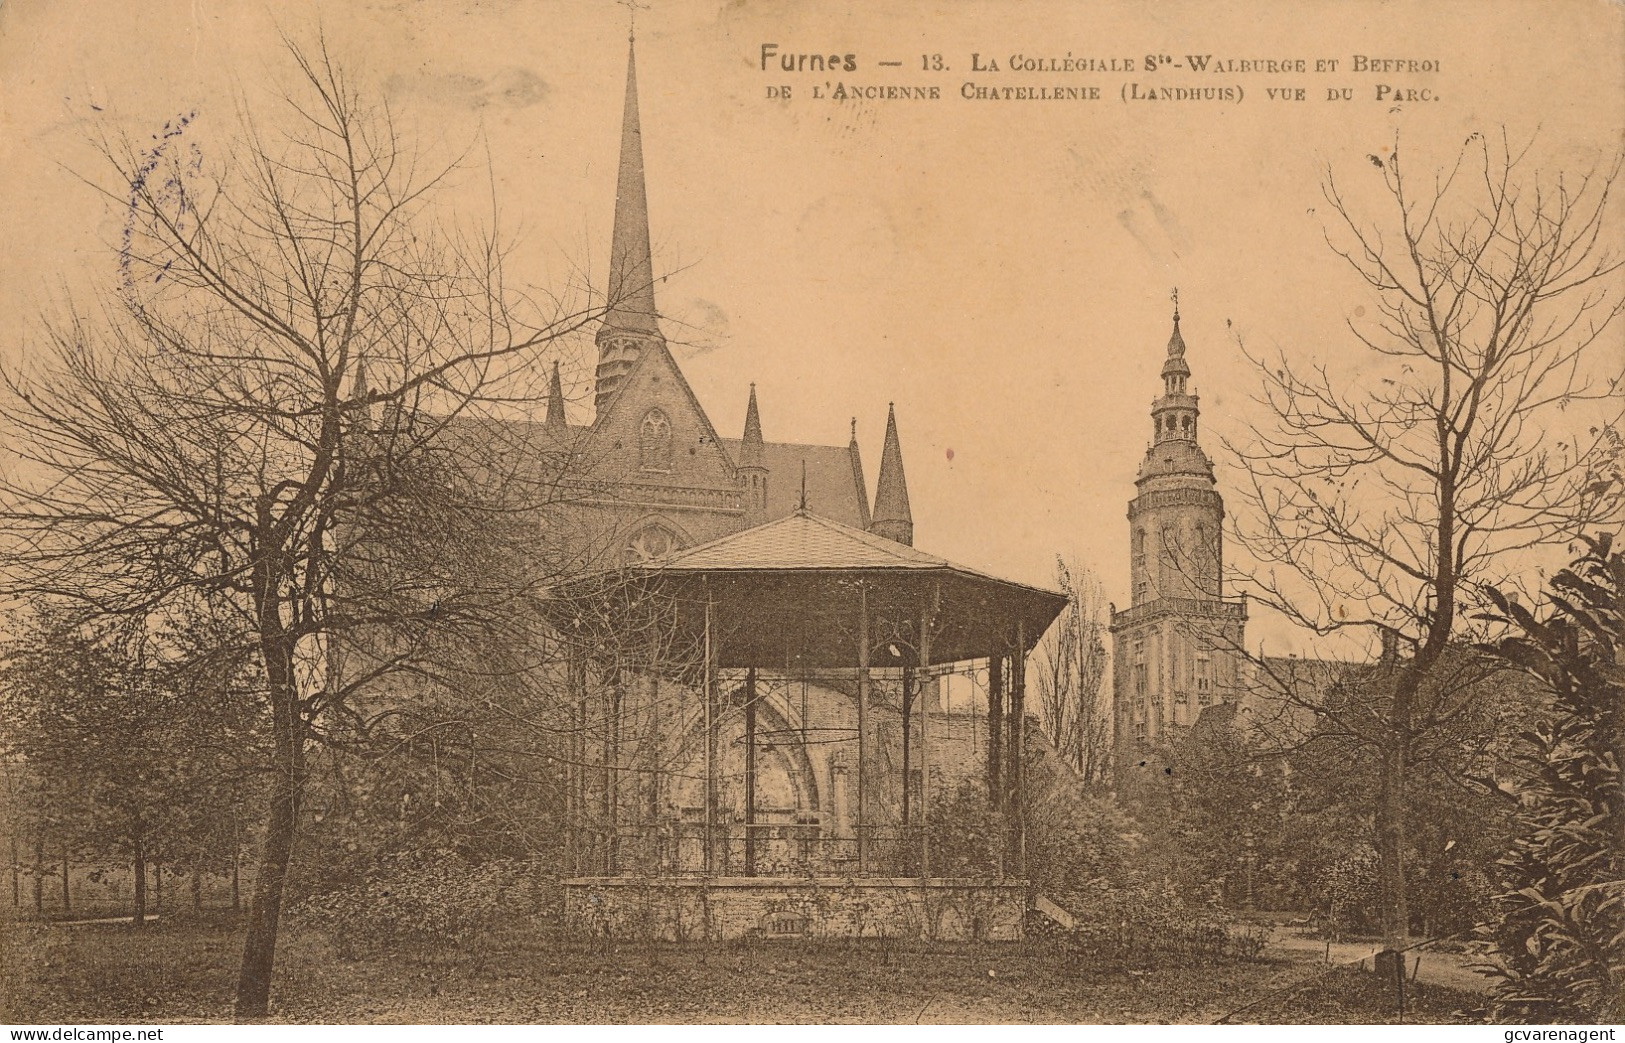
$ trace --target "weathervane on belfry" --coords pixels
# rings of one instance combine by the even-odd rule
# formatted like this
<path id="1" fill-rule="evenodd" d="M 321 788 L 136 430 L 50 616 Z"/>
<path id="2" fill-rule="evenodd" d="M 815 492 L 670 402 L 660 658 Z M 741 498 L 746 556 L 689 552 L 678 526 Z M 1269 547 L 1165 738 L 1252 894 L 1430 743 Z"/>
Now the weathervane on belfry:
<path id="1" fill-rule="evenodd" d="M 1174 287 L 1171 294 L 1173 306 L 1173 319 L 1176 324 L 1179 320 L 1179 295 L 1177 287 Z"/>

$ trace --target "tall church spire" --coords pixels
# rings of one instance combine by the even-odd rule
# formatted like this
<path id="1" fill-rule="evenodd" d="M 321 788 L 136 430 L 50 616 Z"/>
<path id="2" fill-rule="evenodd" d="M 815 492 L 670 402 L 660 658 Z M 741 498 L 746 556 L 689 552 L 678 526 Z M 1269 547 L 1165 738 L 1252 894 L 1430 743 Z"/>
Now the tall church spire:
<path id="1" fill-rule="evenodd" d="M 873 533 L 912 547 L 913 525 L 902 455 L 893 405 L 888 408 L 888 418 L 871 521 L 869 529 Z"/>
<path id="2" fill-rule="evenodd" d="M 636 77 L 635 44 L 629 40 L 629 47 L 616 201 L 607 288 L 607 312 L 596 338 L 599 351 L 594 405 L 601 410 L 625 375 L 630 371 L 646 342 L 663 339 L 658 326 L 653 291 L 654 283 Z"/>
<path id="3" fill-rule="evenodd" d="M 609 277 L 609 324 L 644 333 L 658 333 L 654 300 L 651 247 L 636 76 L 635 44 L 629 40 L 628 63 Z"/>

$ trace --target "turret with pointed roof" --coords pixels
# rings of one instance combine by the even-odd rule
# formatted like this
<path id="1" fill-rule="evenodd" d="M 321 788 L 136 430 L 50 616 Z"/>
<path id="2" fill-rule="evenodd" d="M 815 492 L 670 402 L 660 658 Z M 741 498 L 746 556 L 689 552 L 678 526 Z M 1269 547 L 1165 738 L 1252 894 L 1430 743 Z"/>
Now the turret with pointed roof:
<path id="1" fill-rule="evenodd" d="M 371 402 L 372 392 L 367 371 L 365 357 L 357 357 L 354 366 L 354 373 L 351 390 L 351 400 L 362 406 L 365 427 L 370 428 L 375 425 L 375 410 Z"/>
<path id="2" fill-rule="evenodd" d="M 751 384 L 743 435 L 739 445 L 737 470 L 739 474 L 747 527 L 759 524 L 766 519 L 768 470 L 764 457 L 765 447 L 760 420 L 755 384 Z"/>
<path id="3" fill-rule="evenodd" d="M 649 342 L 664 340 L 658 325 L 653 290 L 654 280 L 636 79 L 635 44 L 629 40 L 628 62 L 617 191 L 607 288 L 607 313 L 596 337 L 599 356 L 596 373 L 595 408 L 602 409 Z"/>
<path id="4" fill-rule="evenodd" d="M 750 386 L 748 403 L 743 435 L 740 445 L 740 467 L 761 466 L 764 442 L 760 420 L 756 390 L 756 386 L 753 381 Z"/>
<path id="5" fill-rule="evenodd" d="M 551 371 L 545 423 L 547 428 L 552 431 L 563 431 L 567 425 L 559 362 L 555 360 Z"/>
<path id="6" fill-rule="evenodd" d="M 857 526 L 867 530 L 872 520 L 867 494 L 867 485 L 864 473 L 860 448 L 857 436 L 857 420 L 854 416 L 851 420 L 851 430 L 847 453 L 851 468 L 852 478 L 858 497 L 858 511 L 860 519 Z"/>
<path id="7" fill-rule="evenodd" d="M 913 523 L 893 403 L 889 406 L 887 424 L 877 483 L 877 487 L 869 530 L 873 533 L 912 547 L 913 535 Z"/>

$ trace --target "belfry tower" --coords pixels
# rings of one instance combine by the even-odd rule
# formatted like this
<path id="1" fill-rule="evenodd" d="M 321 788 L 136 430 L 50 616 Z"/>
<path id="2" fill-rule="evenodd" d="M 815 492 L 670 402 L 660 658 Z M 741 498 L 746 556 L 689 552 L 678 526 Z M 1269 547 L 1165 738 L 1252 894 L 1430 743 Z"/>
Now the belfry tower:
<path id="1" fill-rule="evenodd" d="M 607 289 L 607 314 L 595 337 L 598 353 L 595 386 L 595 409 L 602 410 L 647 345 L 665 341 L 658 325 L 653 290 L 654 283 L 636 76 L 635 45 L 629 37 L 628 64 L 613 231 Z"/>
<path id="2" fill-rule="evenodd" d="M 1119 768 L 1141 750 L 1167 743 L 1174 728 L 1191 725 L 1206 706 L 1236 700 L 1246 607 L 1222 597 L 1222 528 L 1224 508 L 1212 464 L 1198 443 L 1199 398 L 1187 387 L 1190 377 L 1176 291 L 1172 330 L 1162 371 L 1163 393 L 1152 403 L 1153 438 L 1139 469 L 1136 497 L 1129 504 L 1132 594 L 1130 608 L 1113 612 L 1113 694 Z"/>

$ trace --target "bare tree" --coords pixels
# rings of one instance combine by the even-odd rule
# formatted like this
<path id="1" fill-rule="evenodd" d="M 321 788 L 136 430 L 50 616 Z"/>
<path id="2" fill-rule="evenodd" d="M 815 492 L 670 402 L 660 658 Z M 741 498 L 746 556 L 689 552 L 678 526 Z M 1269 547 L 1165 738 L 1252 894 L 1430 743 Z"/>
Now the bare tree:
<path id="1" fill-rule="evenodd" d="M 1502 581 L 1519 567 L 1521 555 L 1618 517 L 1622 493 L 1617 452 L 1618 353 L 1604 337 L 1621 310 L 1610 192 L 1620 166 L 1577 176 L 1539 171 L 1524 150 L 1473 134 L 1447 169 L 1413 174 L 1399 148 L 1367 159 L 1381 213 L 1367 220 L 1329 170 L 1323 192 L 1334 214 L 1327 242 L 1367 286 L 1371 315 L 1350 320 L 1351 349 L 1336 363 L 1251 355 L 1263 384 L 1257 400 L 1268 418 L 1229 446 L 1246 474 L 1234 535 L 1256 564 L 1239 579 L 1249 593 L 1322 635 L 1352 629 L 1380 636 L 1389 653 L 1374 698 L 1360 704 L 1377 719 L 1351 731 L 1380 762 L 1375 808 L 1385 939 L 1398 949 L 1408 932 L 1404 851 L 1408 780 L 1417 754 L 1466 715 L 1484 686 L 1432 678 L 1463 628 L 1461 601 L 1479 584 Z M 1598 417 L 1589 429 L 1570 420 L 1588 410 Z"/>
<path id="2" fill-rule="evenodd" d="M 298 75 L 274 131 L 244 112 L 237 144 L 206 155 L 192 143 L 197 121 L 184 115 L 144 144 L 109 137 L 100 143 L 119 186 L 107 192 L 124 217 L 115 284 L 90 308 L 68 304 L 24 369 L 5 373 L 0 438 L 20 454 L 21 465 L 0 483 L 0 525 L 7 594 L 72 600 L 88 615 L 160 620 L 202 605 L 235 625 L 232 638 L 259 660 L 273 736 L 264 841 L 235 1001 L 240 1020 L 266 1015 L 285 880 L 294 848 L 310 744 L 360 728 L 378 703 L 358 698 L 363 689 L 433 680 L 425 666 L 458 630 L 499 637 L 536 586 L 569 567 L 565 527 L 537 517 L 577 495 L 568 433 L 525 422 L 543 360 L 599 314 L 522 292 L 504 273 L 505 247 L 493 227 L 470 233 L 442 220 L 437 195 L 462 166 L 428 167 L 404 141 L 386 108 L 368 102 L 324 49 L 289 46 Z"/>
<path id="3" fill-rule="evenodd" d="M 1039 712 L 1046 731 L 1060 755 L 1079 773 L 1085 783 L 1104 782 L 1110 773 L 1112 745 L 1111 714 L 1103 686 L 1107 675 L 1106 622 L 1107 607 L 1099 580 L 1088 567 L 1056 555 L 1056 578 L 1069 603 L 1057 624 L 1048 631 L 1038 647 L 1039 664 L 1034 673 L 1038 694 Z"/>

